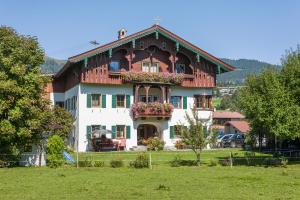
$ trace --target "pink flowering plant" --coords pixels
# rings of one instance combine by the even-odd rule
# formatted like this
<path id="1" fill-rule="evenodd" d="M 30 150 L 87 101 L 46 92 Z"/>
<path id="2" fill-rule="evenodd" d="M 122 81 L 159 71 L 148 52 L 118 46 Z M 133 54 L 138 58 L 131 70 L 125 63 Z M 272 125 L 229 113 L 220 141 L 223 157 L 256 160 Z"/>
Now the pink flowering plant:
<path id="1" fill-rule="evenodd" d="M 134 115 L 140 113 L 146 113 L 146 111 L 150 112 L 147 114 L 159 114 L 164 112 L 169 114 L 170 113 L 173 111 L 174 107 L 169 103 L 152 102 L 147 104 L 148 103 L 141 102 L 139 102 L 132 105 L 131 110 Z"/>
<path id="2" fill-rule="evenodd" d="M 154 73 L 142 72 L 138 72 L 130 71 L 132 72 L 127 72 L 122 74 L 123 77 L 125 81 L 130 82 L 134 81 L 135 82 L 156 82 L 165 83 L 180 84 L 183 82 L 184 78 L 184 74 L 175 74 L 166 72 L 162 73 Z"/>

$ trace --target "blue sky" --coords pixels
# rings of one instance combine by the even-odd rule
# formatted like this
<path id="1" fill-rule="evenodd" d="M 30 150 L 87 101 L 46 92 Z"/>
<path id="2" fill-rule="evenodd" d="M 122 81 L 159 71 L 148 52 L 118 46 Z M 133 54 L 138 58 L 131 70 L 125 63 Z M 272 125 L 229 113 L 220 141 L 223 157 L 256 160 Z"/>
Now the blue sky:
<path id="1" fill-rule="evenodd" d="M 125 27 L 130 34 L 151 26 L 155 23 L 154 19 L 159 16 L 161 20 L 160 25 L 216 56 L 235 59 L 242 58 L 256 59 L 280 65 L 280 59 L 287 49 L 296 47 L 300 42 L 300 0 L 212 0 L 208 1 L 194 0 L 186 0 L 182 1 L 176 0 L 110 0 L 60 1 L 53 0 L 49 1 L 35 0 L 20 1 L 16 0 L 0 0 L 0 24 L 10 26 L 23 34 L 37 36 L 47 55 L 60 59 L 64 59 L 94 47 L 88 41 L 96 40 L 103 44 L 115 40 L 119 29 Z"/>

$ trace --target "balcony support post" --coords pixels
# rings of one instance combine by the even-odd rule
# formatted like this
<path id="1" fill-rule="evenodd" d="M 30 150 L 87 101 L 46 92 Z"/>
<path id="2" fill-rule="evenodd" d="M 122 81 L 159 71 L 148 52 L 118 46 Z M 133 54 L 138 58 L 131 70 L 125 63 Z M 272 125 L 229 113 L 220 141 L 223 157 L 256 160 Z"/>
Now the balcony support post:
<path id="1" fill-rule="evenodd" d="M 165 97 L 165 86 L 160 86 L 161 92 L 162 90 L 161 103 L 164 103 Z"/>
<path id="2" fill-rule="evenodd" d="M 136 85 L 135 88 L 135 99 L 134 100 L 136 104 L 138 102 L 139 92 L 140 85 Z"/>
<path id="3" fill-rule="evenodd" d="M 146 103 L 148 103 L 148 95 L 150 87 L 151 86 L 144 86 L 146 94 Z"/>
<path id="4" fill-rule="evenodd" d="M 171 95 L 171 87 L 168 87 L 167 90 L 167 103 L 170 103 Z"/>

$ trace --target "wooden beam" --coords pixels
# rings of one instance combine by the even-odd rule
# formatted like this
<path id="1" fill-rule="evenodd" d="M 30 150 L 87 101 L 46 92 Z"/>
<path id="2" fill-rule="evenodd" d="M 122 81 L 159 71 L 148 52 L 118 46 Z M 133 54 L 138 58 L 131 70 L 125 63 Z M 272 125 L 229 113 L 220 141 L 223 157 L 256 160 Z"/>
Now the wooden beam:
<path id="1" fill-rule="evenodd" d="M 136 44 L 135 38 L 133 41 L 132 39 L 132 47 L 135 48 Z"/>
<path id="2" fill-rule="evenodd" d="M 197 55 L 196 59 L 197 57 L 197 62 L 200 62 L 200 55 L 198 53 Z"/>
<path id="3" fill-rule="evenodd" d="M 87 63 L 88 59 L 86 56 L 84 59 L 84 67 L 87 68 L 87 65 L 88 61 Z"/>
<path id="4" fill-rule="evenodd" d="M 112 56 L 112 49 L 113 48 L 109 49 L 109 58 L 113 57 Z"/>
<path id="5" fill-rule="evenodd" d="M 160 39 L 159 38 L 159 34 L 156 30 L 155 35 L 156 40 Z"/>
<path id="6" fill-rule="evenodd" d="M 176 42 L 176 50 L 178 53 L 179 49 L 179 42 Z"/>

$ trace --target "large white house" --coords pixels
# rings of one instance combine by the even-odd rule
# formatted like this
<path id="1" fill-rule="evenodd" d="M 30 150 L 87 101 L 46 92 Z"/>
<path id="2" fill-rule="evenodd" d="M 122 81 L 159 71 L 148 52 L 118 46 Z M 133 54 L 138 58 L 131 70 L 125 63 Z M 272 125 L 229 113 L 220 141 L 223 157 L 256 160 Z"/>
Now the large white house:
<path id="1" fill-rule="evenodd" d="M 78 151 L 93 151 L 90 142 L 90 133 L 97 129 L 105 129 L 111 131 L 110 137 L 114 140 L 126 139 L 126 149 L 131 149 L 141 145 L 142 140 L 156 136 L 165 142 L 165 147 L 172 147 L 178 138 L 178 131 L 182 127 L 178 124 L 188 125 L 185 119 L 185 112 L 191 113 L 192 108 L 198 109 L 200 117 L 205 121 L 204 126 L 208 129 L 212 122 L 212 91 L 216 84 L 216 74 L 234 70 L 234 68 L 158 25 L 155 25 L 149 28 L 128 36 L 124 29 L 120 29 L 118 40 L 69 58 L 64 67 L 53 77 L 53 82 L 46 87 L 52 103 L 63 107 L 72 113 L 75 119 L 73 129 L 69 139 L 70 144 L 76 151 L 78 142 Z"/>

